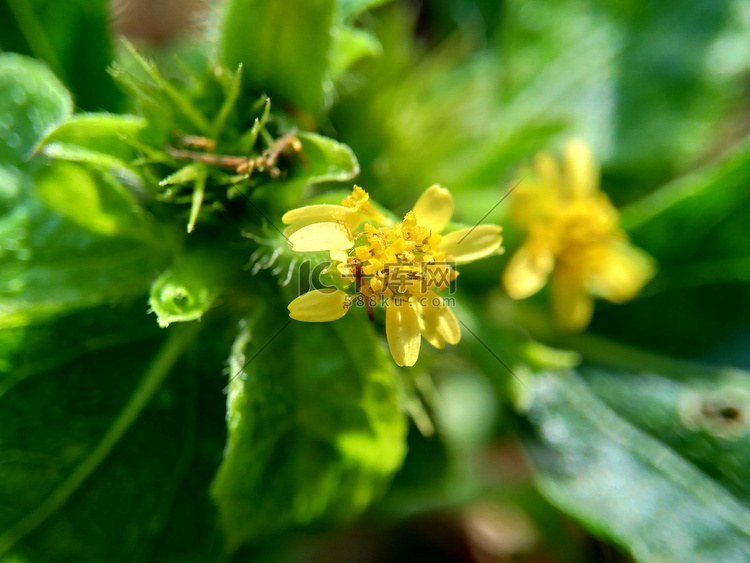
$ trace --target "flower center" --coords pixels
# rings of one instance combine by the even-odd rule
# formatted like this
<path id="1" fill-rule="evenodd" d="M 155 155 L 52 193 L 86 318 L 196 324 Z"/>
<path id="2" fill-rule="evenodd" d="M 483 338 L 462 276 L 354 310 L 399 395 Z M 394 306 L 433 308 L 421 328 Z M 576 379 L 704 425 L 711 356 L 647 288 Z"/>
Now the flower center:
<path id="1" fill-rule="evenodd" d="M 589 199 L 571 202 L 557 210 L 549 222 L 533 229 L 531 233 L 532 238 L 540 247 L 552 249 L 558 261 L 569 264 L 575 264 L 588 261 L 593 253 L 617 235 L 617 213 L 607 199 Z"/>
<path id="2" fill-rule="evenodd" d="M 416 217 L 413 212 L 408 212 L 402 222 L 389 227 L 376 227 L 370 224 L 364 224 L 364 230 L 357 238 L 357 243 L 350 253 L 347 264 L 348 274 L 357 284 L 359 290 L 364 296 L 391 297 L 398 295 L 406 298 L 423 296 L 432 290 L 438 291 L 448 287 L 457 274 L 446 261 L 446 255 L 440 248 L 441 236 L 430 232 L 426 227 L 417 224 Z"/>

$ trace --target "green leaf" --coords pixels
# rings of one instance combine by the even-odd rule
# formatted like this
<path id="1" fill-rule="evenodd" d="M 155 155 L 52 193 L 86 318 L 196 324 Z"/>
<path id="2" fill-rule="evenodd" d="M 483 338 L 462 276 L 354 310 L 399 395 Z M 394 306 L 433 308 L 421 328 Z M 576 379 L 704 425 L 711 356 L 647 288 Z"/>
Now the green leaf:
<path id="1" fill-rule="evenodd" d="M 235 106 L 241 93 L 242 79 L 242 65 L 239 65 L 230 85 L 226 90 L 225 94 L 226 96 L 222 106 L 212 124 L 212 138 L 218 138 L 221 133 L 228 118 Z"/>
<path id="2" fill-rule="evenodd" d="M 719 163 L 671 182 L 622 210 L 622 224 L 632 234 L 635 241 L 662 259 L 683 258 L 692 256 L 702 240 L 710 234 L 743 204 L 750 198 L 747 186 L 750 181 L 750 141 L 743 141 Z M 734 240 L 731 245 L 733 250 L 747 249 L 743 241 Z M 736 253 L 746 258 L 748 252 Z M 717 258 L 713 254 L 705 258 Z"/>
<path id="3" fill-rule="evenodd" d="M 10 0 L 0 3 L 0 50 L 22 53 L 44 61 L 74 93 L 77 106 L 86 110 L 98 110 L 102 108 L 118 110 L 123 96 L 105 70 L 113 58 L 111 39 L 112 7 L 108 0 L 73 0 L 66 2 L 50 2 L 46 0 Z"/>
<path id="4" fill-rule="evenodd" d="M 84 228 L 103 235 L 134 239 L 156 244 L 156 238 L 153 233 L 154 225 L 149 223 L 134 197 L 115 177 L 106 172 L 97 172 L 77 163 L 57 162 L 50 166 L 40 169 L 34 178 L 38 198 L 50 208 Z M 87 149 L 75 149 L 85 152 Z"/>
<path id="5" fill-rule="evenodd" d="M 207 172 L 204 166 L 198 167 L 197 176 L 193 186 L 193 192 L 191 198 L 191 208 L 187 228 L 188 234 L 193 232 L 201 210 L 205 196 L 206 190 Z"/>
<path id="6" fill-rule="evenodd" d="M 297 323 L 286 318 L 286 310 L 275 314 L 265 314 L 251 328 L 245 327 L 235 343 L 232 353 L 228 401 L 229 433 L 226 455 L 211 490 L 219 506 L 222 525 L 231 543 L 235 544 L 295 526 L 305 525 L 322 518 L 329 520 L 350 517 L 360 512 L 383 492 L 392 475 L 401 464 L 405 453 L 406 422 L 401 410 L 391 361 L 385 355 L 370 325 L 363 316 L 352 313 L 335 323 Z"/>
<path id="7" fill-rule="evenodd" d="M 614 140 L 617 165 L 625 167 L 645 167 L 649 173 L 674 161 L 690 162 L 686 157 L 693 157 L 698 150 L 704 150 L 706 141 L 713 136 L 722 109 L 731 98 L 733 88 L 726 77 L 722 77 L 715 62 L 705 63 L 725 28 L 731 21 L 731 1 L 697 0 L 686 6 L 678 0 L 667 0 L 652 4 L 638 2 L 613 4 L 608 6 L 612 19 L 622 27 L 623 37 L 622 49 L 619 55 L 617 93 L 614 100 L 614 110 L 617 123 Z"/>
<path id="8" fill-rule="evenodd" d="M 142 304 L 92 309 L 46 324 L 0 331 L 0 358 L 11 368 L 0 370 L 0 521 L 0 560 L 64 562 L 72 559 L 86 563 L 104 561 L 118 562 L 150 560 L 156 547 L 173 534 L 167 525 L 172 519 L 183 525 L 200 521 L 173 512 L 173 503 L 189 493 L 192 505 L 212 516 L 205 492 L 207 481 L 191 483 L 206 472 L 195 463 L 220 456 L 221 427 L 209 420 L 199 420 L 213 430 L 197 430 L 199 357 L 179 361 L 195 339 L 197 325 L 170 332 L 159 330 L 143 312 Z M 197 551 L 180 561 L 216 560 L 222 545 L 209 525 L 182 528 L 183 549 L 191 547 Z M 221 409 L 211 408 L 209 412 L 221 422 Z M 207 394 L 217 398 L 221 391 L 214 386 Z M 211 436 L 213 446 L 207 446 L 206 435 Z M 206 453 L 194 450 L 197 443 Z"/>
<path id="9" fill-rule="evenodd" d="M 146 120 L 140 117 L 129 115 L 119 115 L 103 113 L 86 113 L 72 116 L 48 133 L 39 144 L 40 148 L 50 143 L 62 143 L 83 148 L 126 161 L 133 157 L 133 148 L 122 140 L 123 136 L 134 136 L 147 125 Z"/>
<path id="10" fill-rule="evenodd" d="M 599 370 L 590 370 L 585 373 L 586 380 L 591 389 L 620 416 L 667 445 L 696 466 L 708 477 L 720 484 L 750 510 L 750 483 L 744 477 L 743 471 L 750 463 L 750 398 L 750 374 L 737 369 L 710 370 L 699 376 L 695 373 L 681 374 L 674 379 L 652 374 L 637 375 Z M 683 432 L 674 432 L 675 427 L 682 428 Z"/>
<path id="11" fill-rule="evenodd" d="M 238 144 L 240 153 L 245 154 L 250 153 L 253 149 L 260 133 L 265 128 L 269 118 L 271 106 L 271 99 L 264 95 L 259 98 L 254 105 L 258 110 L 262 109 L 259 116 L 255 118 L 252 127 L 242 135 Z"/>
<path id="12" fill-rule="evenodd" d="M 324 136 L 308 132 L 301 132 L 296 135 L 302 143 L 303 165 L 295 170 L 291 182 L 307 185 L 326 182 L 344 182 L 354 178 L 360 173 L 359 164 L 354 153 L 347 145 Z"/>
<path id="13" fill-rule="evenodd" d="M 156 237 L 139 212 L 132 194 L 115 178 L 106 174 L 97 174 L 79 165 L 60 162 L 49 165 L 42 157 L 26 162 L 31 151 L 47 133 L 67 118 L 72 110 L 70 97 L 56 78 L 40 63 L 19 55 L 1 55 L 0 63 L 0 121 L 12 128 L 11 134 L 0 136 L 0 159 L 10 165 L 0 166 L 0 231 L 3 235 L 3 249 L 0 253 L 0 327 L 24 325 L 39 317 L 144 293 L 171 248 L 170 237 Z M 58 209 L 65 218 L 53 212 L 39 201 L 38 195 Z"/>
<path id="14" fill-rule="evenodd" d="M 53 212 L 32 196 L 34 188 L 32 178 L 18 171 L 0 167 L 0 233 L 3 239 L 3 248 L 0 252 L 0 327 L 26 325 L 41 316 L 59 313 L 71 308 L 84 307 L 145 293 L 157 272 L 162 268 L 174 242 L 163 236 L 148 243 L 121 238 L 105 237 Z M 105 214 L 90 218 L 95 226 L 107 229 L 117 227 L 118 233 L 121 223 L 110 223 Z M 54 178 L 54 170 L 41 169 L 40 178 Z M 53 181 L 48 189 L 61 186 Z M 87 217 L 75 217 L 85 223 Z M 73 177 L 81 179 L 76 171 Z M 87 203 L 98 203 L 93 199 Z"/>
<path id="15" fill-rule="evenodd" d="M 122 42 L 130 58 L 130 64 L 134 67 L 132 71 L 140 70 L 140 76 L 136 76 L 115 65 L 111 71 L 116 80 L 120 80 L 125 88 L 129 89 L 133 95 L 148 107 L 148 112 L 155 112 L 163 114 L 168 107 L 173 108 L 179 112 L 189 125 L 201 134 L 209 136 L 213 134 L 212 128 L 208 120 L 202 111 L 196 107 L 183 88 L 170 82 L 160 71 L 155 62 L 140 54 L 135 47 L 124 38 Z M 157 116 L 164 119 L 164 114 Z M 149 126 L 155 126 L 150 121 Z"/>
<path id="16" fill-rule="evenodd" d="M 337 9 L 343 19 L 353 19 L 360 15 L 361 13 L 392 1 L 393 0 L 338 0 L 337 5 Z"/>
<path id="17" fill-rule="evenodd" d="M 747 373 L 695 370 L 673 380 L 653 373 L 610 373 L 598 370 L 584 371 L 583 376 L 573 373 L 538 373 L 526 380 L 527 415 L 537 433 L 525 441 L 535 465 L 539 488 L 551 501 L 592 529 L 626 546 L 638 561 L 746 561 L 750 554 L 750 490 L 743 476 L 750 450 L 747 413 L 750 406 L 750 377 Z"/>
<path id="18" fill-rule="evenodd" d="M 45 65 L 28 57 L 12 54 L 0 54 L 0 163 L 20 166 L 24 164 L 39 141 L 48 131 L 72 113 L 72 101 L 66 89 Z"/>
<path id="19" fill-rule="evenodd" d="M 333 39 L 331 50 L 331 78 L 335 81 L 339 79 L 343 73 L 353 65 L 364 58 L 376 56 L 382 54 L 382 48 L 376 37 L 371 33 L 361 29 L 341 26 L 334 28 Z"/>
<path id="20" fill-rule="evenodd" d="M 231 69 L 243 64 L 243 81 L 258 92 L 265 92 L 272 97 L 276 96 L 312 114 L 318 114 L 323 100 L 324 82 L 328 68 L 332 21 L 335 7 L 335 0 L 292 0 L 282 3 L 259 0 L 230 0 L 227 5 L 220 28 L 219 50 L 220 60 Z"/>
<path id="21" fill-rule="evenodd" d="M 383 50 L 376 36 L 369 31 L 352 26 L 352 22 L 363 12 L 367 10 L 389 2 L 391 0 L 338 0 L 335 18 L 338 23 L 332 27 L 332 39 L 330 59 L 330 66 L 331 78 L 334 82 L 339 80 L 346 70 L 362 59 L 381 55 Z"/>
<path id="22" fill-rule="evenodd" d="M 87 164 L 100 169 L 116 171 L 123 175 L 127 176 L 131 184 L 138 183 L 139 179 L 135 174 L 131 172 L 127 164 L 123 161 L 109 154 L 80 147 L 72 144 L 55 142 L 45 146 L 42 152 L 45 156 L 57 160 Z"/>
<path id="23" fill-rule="evenodd" d="M 201 175 L 205 173 L 205 169 L 197 163 L 191 163 L 179 169 L 159 182 L 159 186 L 166 186 L 196 182 Z"/>

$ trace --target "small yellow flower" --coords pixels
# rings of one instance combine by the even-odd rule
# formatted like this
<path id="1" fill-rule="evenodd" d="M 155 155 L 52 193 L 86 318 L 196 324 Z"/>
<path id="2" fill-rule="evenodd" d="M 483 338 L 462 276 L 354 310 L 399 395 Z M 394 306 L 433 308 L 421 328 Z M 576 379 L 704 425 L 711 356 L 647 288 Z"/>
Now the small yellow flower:
<path id="1" fill-rule="evenodd" d="M 593 311 L 593 297 L 600 297 L 617 304 L 632 299 L 652 277 L 655 271 L 654 261 L 648 254 L 629 243 L 626 235 L 618 226 L 619 215 L 607 196 L 599 190 L 599 174 L 589 147 L 581 141 L 569 141 L 565 147 L 562 167 L 548 154 L 538 154 L 534 164 L 534 175 L 517 189 L 511 199 L 511 217 L 529 233 L 526 240 L 510 259 L 503 276 L 503 284 L 509 296 L 521 300 L 538 292 L 552 275 L 550 294 L 554 318 L 561 328 L 574 331 L 583 329 L 589 324 Z"/>
<path id="2" fill-rule="evenodd" d="M 401 222 L 394 224 L 375 208 L 362 188 L 355 186 L 352 193 L 339 205 L 313 205 L 289 211 L 281 220 L 288 226 L 285 232 L 295 252 L 328 251 L 336 264 L 344 282 L 356 286 L 356 295 L 338 289 L 313 290 L 293 300 L 288 306 L 292 319 L 308 322 L 326 322 L 336 320 L 345 315 L 357 298 L 369 307 L 386 302 L 386 336 L 392 356 L 399 366 L 412 366 L 418 358 L 422 337 L 441 350 L 446 343 L 455 344 L 460 340 L 460 326 L 451 309 L 437 293 L 449 286 L 457 275 L 451 264 L 470 262 L 498 252 L 501 248 L 501 228 L 492 224 L 463 229 L 441 236 L 440 232 L 447 226 L 453 213 L 453 198 L 448 190 L 436 185 L 427 189 Z"/>

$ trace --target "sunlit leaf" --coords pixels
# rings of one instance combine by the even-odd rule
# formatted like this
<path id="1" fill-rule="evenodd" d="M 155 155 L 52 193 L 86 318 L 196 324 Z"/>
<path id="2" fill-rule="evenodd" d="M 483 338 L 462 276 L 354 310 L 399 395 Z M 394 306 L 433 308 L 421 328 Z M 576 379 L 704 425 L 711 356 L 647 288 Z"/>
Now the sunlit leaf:
<path id="1" fill-rule="evenodd" d="M 53 142 L 73 145 L 110 156 L 122 159 L 132 158 L 133 151 L 132 147 L 123 141 L 122 136 L 133 136 L 147 125 L 143 118 L 131 115 L 120 115 L 101 113 L 86 113 L 72 116 L 49 132 L 39 143 L 41 147 Z"/>
<path id="2" fill-rule="evenodd" d="M 0 54 L 0 163 L 20 165 L 29 158 L 38 141 L 53 127 L 64 120 L 72 111 L 72 101 L 69 94 L 59 81 L 44 64 L 27 57 L 13 54 Z"/>
<path id="3" fill-rule="evenodd" d="M 370 10 L 387 3 L 393 0 L 338 0 L 337 4 L 337 8 L 342 18 L 355 18 L 363 12 L 367 10 Z"/>
<path id="4" fill-rule="evenodd" d="M 528 415 L 536 434 L 526 442 L 536 467 L 538 486 L 551 501 L 584 523 L 588 528 L 626 546 L 638 561 L 745 561 L 750 555 L 750 495 L 743 474 L 750 443 L 747 413 L 750 406 L 750 375 L 740 372 L 686 372 L 677 380 L 653 374 L 612 373 L 588 369 L 582 377 L 574 373 L 539 373 L 528 379 Z M 726 415 L 735 408 L 739 417 Z"/>
<path id="5" fill-rule="evenodd" d="M 23 325 L 38 317 L 58 313 L 70 308 L 87 306 L 141 293 L 147 288 L 169 248 L 168 238 L 162 238 L 158 244 L 135 243 L 121 238 L 109 238 L 92 233 L 120 234 L 136 228 L 138 217 L 130 202 L 117 193 L 118 184 L 102 187 L 91 175 L 70 165 L 49 166 L 40 157 L 26 163 L 29 152 L 50 127 L 63 120 L 71 109 L 69 98 L 57 81 L 38 63 L 14 55 L 4 55 L 0 61 L 0 85 L 13 83 L 9 96 L 0 98 L 1 119 L 19 120 L 14 134 L 19 144 L 6 136 L 3 157 L 16 166 L 1 167 L 2 187 L 0 191 L 0 232 L 4 234 L 4 247 L 0 255 L 0 326 Z M 72 220 L 67 220 L 51 211 L 35 198 L 35 178 Z M 135 238 L 148 237 L 148 230 L 142 230 Z M 70 173 L 74 174 L 75 182 L 66 186 Z M 19 166 L 28 169 L 33 175 L 20 171 Z M 115 213 L 111 216 L 109 204 L 114 204 Z M 13 92 L 23 92 L 23 99 L 18 94 L 14 100 Z"/>
<path id="6" fill-rule="evenodd" d="M 404 416 L 400 411 L 392 364 L 385 355 L 366 319 L 351 314 L 335 323 L 300 323 L 288 320 L 284 310 L 281 315 L 264 315 L 251 327 L 244 328 L 233 347 L 228 400 L 229 434 L 226 455 L 212 488 L 212 493 L 219 506 L 223 528 L 233 544 L 291 527 L 303 525 L 322 519 L 335 520 L 356 515 L 380 495 L 403 459 L 406 427 Z"/>
<path id="7" fill-rule="evenodd" d="M 335 5 L 334 0 L 295 0 L 282 3 L 267 2 L 263 0 L 231 0 L 227 4 L 222 23 L 219 50 L 221 60 L 231 69 L 243 64 L 243 79 L 247 85 L 272 96 L 276 95 L 310 113 L 317 114 L 323 101 L 323 88 L 328 66 L 332 22 Z"/>
<path id="8" fill-rule="evenodd" d="M 350 148 L 346 145 L 333 139 L 313 133 L 301 132 L 298 137 L 302 143 L 302 151 L 304 158 L 301 168 L 292 180 L 296 182 L 304 182 L 308 184 L 327 182 L 342 182 L 355 178 L 359 172 L 359 165 L 356 157 Z"/>
<path id="9" fill-rule="evenodd" d="M 331 75 L 333 80 L 337 80 L 344 72 L 357 62 L 367 57 L 377 56 L 382 53 L 382 49 L 376 37 L 369 32 L 357 28 L 343 27 L 335 28 L 331 53 Z"/>

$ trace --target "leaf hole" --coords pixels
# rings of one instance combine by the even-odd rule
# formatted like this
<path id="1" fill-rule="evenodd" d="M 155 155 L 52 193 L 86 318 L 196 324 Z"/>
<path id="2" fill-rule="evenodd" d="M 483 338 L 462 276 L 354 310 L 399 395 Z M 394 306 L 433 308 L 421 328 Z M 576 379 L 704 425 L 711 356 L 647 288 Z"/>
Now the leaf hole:
<path id="1" fill-rule="evenodd" d="M 680 413 L 683 424 L 690 430 L 703 430 L 718 437 L 727 438 L 737 437 L 746 433 L 748 426 L 748 413 L 750 413 L 750 396 L 745 390 L 734 388 L 729 388 L 719 391 L 696 393 L 691 393 L 685 396 L 681 402 Z"/>

